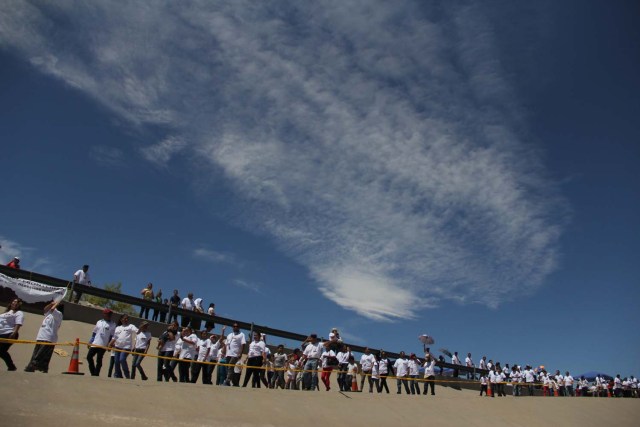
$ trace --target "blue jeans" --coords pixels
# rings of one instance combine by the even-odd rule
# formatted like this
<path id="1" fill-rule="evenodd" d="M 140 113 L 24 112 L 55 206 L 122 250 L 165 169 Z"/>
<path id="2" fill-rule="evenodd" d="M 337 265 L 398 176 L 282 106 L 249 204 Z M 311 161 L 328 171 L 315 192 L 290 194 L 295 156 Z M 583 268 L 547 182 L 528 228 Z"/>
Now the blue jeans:
<path id="1" fill-rule="evenodd" d="M 143 379 L 146 379 L 147 377 L 141 365 L 142 362 L 145 357 L 146 356 L 142 355 L 136 354 L 137 355 L 133 355 L 132 364 L 131 380 L 132 379 L 134 379 L 136 374 L 136 370 L 140 370 L 139 371 Z M 144 353 L 146 349 L 136 349 L 135 352 L 140 353 Z"/>
<path id="2" fill-rule="evenodd" d="M 130 378 L 129 368 L 127 364 L 126 360 L 128 356 L 128 353 L 117 350 L 124 350 L 116 348 L 115 354 L 114 359 L 115 357 L 115 372 L 114 377 L 118 378 L 122 378 L 124 373 L 124 377 L 128 379 Z"/>
<path id="3" fill-rule="evenodd" d="M 318 367 L 318 359 L 310 359 L 306 361 L 304 366 L 303 383 L 305 386 L 310 384 L 310 390 L 314 390 L 317 388 L 318 380 L 317 365 Z"/>

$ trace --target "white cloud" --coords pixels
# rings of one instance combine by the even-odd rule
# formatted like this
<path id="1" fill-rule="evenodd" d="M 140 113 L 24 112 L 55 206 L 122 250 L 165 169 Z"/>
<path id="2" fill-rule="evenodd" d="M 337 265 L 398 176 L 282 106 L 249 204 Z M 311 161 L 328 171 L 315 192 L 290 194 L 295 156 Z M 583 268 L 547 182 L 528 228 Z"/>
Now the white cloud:
<path id="1" fill-rule="evenodd" d="M 562 202 L 546 176 L 538 153 L 526 143 L 522 114 L 503 72 L 491 27 L 477 7 L 444 6 L 435 20 L 429 7 L 419 3 L 359 2 L 305 3 L 271 8 L 268 3 L 238 2 L 215 4 L 197 1 L 189 6 L 97 3 L 80 8 L 66 1 L 39 6 L 4 1 L 0 7 L 0 45 L 16 50 L 39 68 L 88 94 L 136 127 L 157 125 L 171 136 L 140 150 L 148 161 L 165 166 L 177 152 L 206 161 L 215 175 L 223 173 L 242 206 L 239 224 L 275 236 L 283 251 L 307 267 L 325 297 L 376 321 L 412 317 L 420 310 L 446 300 L 492 306 L 537 288 L 558 263 L 558 240 L 563 227 Z M 193 178 L 200 180 L 209 170 L 194 167 Z"/>
<path id="2" fill-rule="evenodd" d="M 97 162 L 104 165 L 113 166 L 118 166 L 122 164 L 124 160 L 124 154 L 122 150 L 114 147 L 100 145 L 91 147 L 89 151 L 89 156 Z"/>
<path id="3" fill-rule="evenodd" d="M 236 286 L 242 288 L 258 293 L 262 293 L 260 284 L 248 281 L 241 279 L 234 279 L 232 283 Z"/>
<path id="4" fill-rule="evenodd" d="M 40 273 L 46 274 L 50 273 L 51 262 L 48 257 L 37 255 L 37 251 L 35 248 L 29 247 L 0 235 L 0 262 L 5 264 L 12 260 L 15 256 L 20 258 L 21 268 L 30 271 L 36 271 Z"/>
<path id="5" fill-rule="evenodd" d="M 167 137 L 158 143 L 153 145 L 147 146 L 141 149 L 142 154 L 145 159 L 159 166 L 166 166 L 173 156 L 179 153 L 186 147 L 186 143 L 182 139 L 174 137 Z"/>
<path id="6" fill-rule="evenodd" d="M 238 262 L 233 254 L 226 252 L 215 251 L 210 249 L 204 248 L 198 248 L 193 251 L 193 255 L 197 258 L 202 259 L 209 262 L 219 264 L 237 264 Z"/>

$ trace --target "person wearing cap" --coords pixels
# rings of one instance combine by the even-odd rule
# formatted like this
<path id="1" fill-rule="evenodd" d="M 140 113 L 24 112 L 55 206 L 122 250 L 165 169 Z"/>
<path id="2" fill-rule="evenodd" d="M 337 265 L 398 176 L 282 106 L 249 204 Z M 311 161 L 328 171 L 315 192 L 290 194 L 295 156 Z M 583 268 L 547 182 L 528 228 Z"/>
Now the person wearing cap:
<path id="1" fill-rule="evenodd" d="M 99 376 L 102 365 L 103 356 L 109 343 L 113 337 L 116 326 L 112 320 L 112 309 L 106 308 L 102 312 L 103 318 L 99 320 L 93 328 L 92 335 L 89 341 L 88 347 L 87 360 L 91 376 Z"/>
<path id="2" fill-rule="evenodd" d="M 18 257 L 14 257 L 7 265 L 7 267 L 15 269 L 20 269 L 20 258 Z"/>
<path id="3" fill-rule="evenodd" d="M 135 379 L 136 371 L 140 371 L 141 378 L 144 382 L 148 379 L 141 365 L 144 358 L 147 353 L 151 343 L 152 336 L 148 329 L 149 323 L 145 321 L 141 323 L 135 341 L 135 348 L 132 362 L 131 379 Z"/>

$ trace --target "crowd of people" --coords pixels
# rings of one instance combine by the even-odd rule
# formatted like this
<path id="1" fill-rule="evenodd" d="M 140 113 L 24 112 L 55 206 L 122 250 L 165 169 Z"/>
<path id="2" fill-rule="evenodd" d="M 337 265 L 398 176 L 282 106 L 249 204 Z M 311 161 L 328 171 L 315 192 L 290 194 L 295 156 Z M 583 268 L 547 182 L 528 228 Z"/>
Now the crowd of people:
<path id="1" fill-rule="evenodd" d="M 319 390 L 321 386 L 328 391 L 332 388 L 331 377 L 335 370 L 337 389 L 344 392 L 390 393 L 388 381 L 395 380 L 396 394 L 419 395 L 435 395 L 436 371 L 442 376 L 444 356 L 435 357 L 425 345 L 423 358 L 401 351 L 397 359 L 391 361 L 383 350 L 373 354 L 367 347 L 357 361 L 349 346 L 344 344 L 337 329 L 332 329 L 327 340 L 320 339 L 316 334 L 310 334 L 299 347 L 287 352 L 282 344 L 271 351 L 265 334 L 253 332 L 249 342 L 237 323 L 232 324 L 232 331 L 226 335 L 226 326 L 222 327 L 220 334 L 213 333 L 214 323 L 208 320 L 201 330 L 201 320 L 183 314 L 180 325 L 174 308 L 203 313 L 202 298 L 194 299 L 192 292 L 182 299 L 177 289 L 169 299 L 163 299 L 161 290 L 155 293 L 150 282 L 140 293 L 144 300 L 160 302 L 167 306 L 167 310 L 154 310 L 151 320 L 169 324 L 156 342 L 157 360 L 156 381 L 161 382 L 175 381 L 240 387 L 243 369 L 245 373 L 242 387 L 301 390 Z M 454 366 L 465 366 L 468 380 L 478 384 L 481 396 L 506 397 L 506 386 L 510 387 L 512 396 L 533 395 L 536 388 L 541 389 L 543 396 L 597 396 L 640 397 L 637 377 L 613 378 L 598 374 L 591 381 L 583 376 L 575 379 L 567 370 L 563 375 L 558 369 L 553 374 L 542 367 L 501 364 L 483 356 L 476 367 L 469 352 L 463 364 L 457 352 L 447 355 Z M 149 307 L 141 306 L 139 316 L 142 321 L 138 326 L 131 324 L 127 314 L 120 315 L 117 323 L 113 319 L 115 313 L 107 307 L 102 311 L 102 318 L 95 325 L 87 344 L 88 351 L 86 357 L 91 376 L 100 376 L 105 353 L 110 352 L 108 377 L 134 379 L 138 372 L 143 382 L 149 379 L 141 364 L 149 353 L 153 338 L 148 329 Z M 60 303 L 52 302 L 44 307 L 44 318 L 36 338 L 36 343 L 31 359 L 24 370 L 47 372 L 63 317 L 59 309 Z M 21 309 L 22 301 L 16 298 L 12 300 L 4 313 L 0 314 L 0 338 L 17 339 L 25 318 Z M 0 342 L 0 355 L 10 372 L 17 369 L 9 353 L 12 342 Z M 91 286 L 87 264 L 74 274 L 74 282 Z M 17 256 L 7 266 L 20 268 Z M 206 313 L 215 316 L 215 306 L 212 302 Z M 453 368 L 452 377 L 459 377 L 459 369 Z M 76 291 L 74 301 L 79 301 L 82 294 Z M 131 353 L 133 358 L 130 370 L 127 360 Z"/>

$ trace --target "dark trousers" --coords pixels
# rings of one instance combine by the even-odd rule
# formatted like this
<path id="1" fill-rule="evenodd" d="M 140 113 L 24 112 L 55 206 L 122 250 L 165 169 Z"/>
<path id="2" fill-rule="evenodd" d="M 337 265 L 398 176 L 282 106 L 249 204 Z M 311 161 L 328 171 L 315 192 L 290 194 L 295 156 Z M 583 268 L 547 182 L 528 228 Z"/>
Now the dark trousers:
<path id="1" fill-rule="evenodd" d="M 386 373 L 380 376 L 380 383 L 378 387 L 378 392 L 380 393 L 384 388 L 386 391 L 386 393 L 389 393 L 389 389 L 387 383 L 387 375 Z"/>
<path id="2" fill-rule="evenodd" d="M 212 384 L 212 378 L 214 371 L 216 365 L 212 364 L 213 363 L 210 363 L 203 365 L 203 383 L 206 384 Z"/>
<path id="3" fill-rule="evenodd" d="M 149 307 L 147 307 L 141 306 L 139 316 L 141 318 L 143 318 L 144 315 L 144 319 L 148 319 L 149 311 L 150 310 Z"/>
<path id="4" fill-rule="evenodd" d="M 401 385 L 405 385 L 404 386 L 406 393 L 406 394 L 410 394 L 410 391 L 408 383 L 407 377 L 397 377 L 397 393 L 400 394 L 401 392 Z"/>
<path id="5" fill-rule="evenodd" d="M 262 366 L 262 356 L 254 356 L 247 359 L 247 366 L 243 386 L 245 388 L 251 379 L 252 388 L 260 388 L 260 381 L 261 383 L 260 374 L 261 370 L 257 368 Z"/>
<path id="6" fill-rule="evenodd" d="M 179 362 L 179 382 L 190 382 L 189 375 L 189 371 L 191 363 L 191 359 L 181 359 Z"/>
<path id="7" fill-rule="evenodd" d="M 157 361 L 157 381 L 162 382 L 163 378 L 165 378 L 164 374 L 165 364 L 169 365 L 168 364 L 169 360 L 168 359 L 158 358 Z M 172 357 L 173 353 L 172 351 L 159 351 L 157 356 L 166 357 Z M 169 377 L 167 375 L 166 380 L 168 381 Z"/>
<path id="8" fill-rule="evenodd" d="M 362 371 L 361 378 L 360 390 L 364 392 L 364 386 L 365 378 L 367 379 L 369 386 L 369 391 L 372 392 L 373 388 L 373 382 L 371 378 L 371 372 L 370 370 L 368 371 Z"/>
<path id="9" fill-rule="evenodd" d="M 347 372 L 348 364 L 341 363 L 338 367 L 337 381 L 339 386 L 339 390 L 342 391 L 349 391 L 351 386 L 351 384 L 347 384 L 346 378 L 347 376 Z"/>
<path id="10" fill-rule="evenodd" d="M 32 357 L 29 363 L 25 369 L 25 371 L 29 371 L 38 370 L 42 372 L 47 373 L 51 357 L 54 349 L 54 345 L 42 344 L 36 344 L 33 352 Z M 37 342 L 46 343 L 50 343 L 47 341 L 40 341 Z"/>
<path id="11" fill-rule="evenodd" d="M 89 370 L 92 376 L 99 376 L 102 364 L 103 357 L 106 351 L 104 348 L 90 347 L 87 354 L 87 358 Z M 95 356 L 95 362 L 93 361 Z"/>
<path id="12" fill-rule="evenodd" d="M 435 376 L 431 375 L 427 377 L 426 378 L 426 382 L 424 383 L 424 387 L 423 394 L 427 394 L 428 387 L 432 388 L 431 389 L 431 395 L 435 395 Z"/>
<path id="13" fill-rule="evenodd" d="M 8 351 L 12 344 L 3 341 L 0 345 L 0 358 L 4 361 L 7 366 L 8 370 L 16 370 L 16 367 L 12 360 L 12 359 Z M 8 339 L 11 335 L 11 333 L 7 333 L 9 334 L 4 334 L 0 335 L 0 338 L 4 338 Z"/>
<path id="14" fill-rule="evenodd" d="M 190 326 L 191 320 L 191 318 L 187 316 L 182 316 L 181 321 L 181 325 L 183 328 L 186 327 Z"/>
<path id="15" fill-rule="evenodd" d="M 485 384 L 481 384 L 480 395 L 481 396 L 483 395 L 483 391 L 486 397 L 487 394 L 487 385 Z"/>
<path id="16" fill-rule="evenodd" d="M 201 370 L 202 372 L 202 384 L 211 384 L 211 375 L 210 371 L 207 375 L 208 368 L 214 365 L 208 365 L 195 361 L 191 363 L 191 383 L 196 383 L 200 375 Z"/>
<path id="17" fill-rule="evenodd" d="M 239 375 L 237 376 L 234 375 L 234 365 L 238 362 L 239 358 L 240 357 L 228 357 L 227 360 L 227 364 L 231 366 L 227 366 L 227 371 L 226 384 L 229 385 L 233 384 L 233 386 L 239 386 Z"/>
<path id="18" fill-rule="evenodd" d="M 169 314 L 168 318 L 167 323 L 172 323 L 172 320 L 178 321 L 178 316 L 175 312 L 173 307 L 171 307 L 171 311 Z"/>

